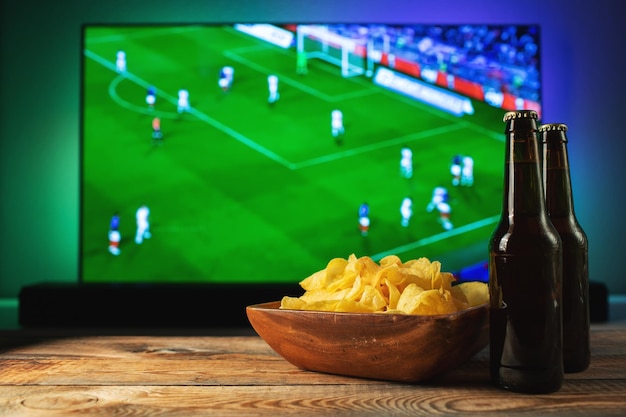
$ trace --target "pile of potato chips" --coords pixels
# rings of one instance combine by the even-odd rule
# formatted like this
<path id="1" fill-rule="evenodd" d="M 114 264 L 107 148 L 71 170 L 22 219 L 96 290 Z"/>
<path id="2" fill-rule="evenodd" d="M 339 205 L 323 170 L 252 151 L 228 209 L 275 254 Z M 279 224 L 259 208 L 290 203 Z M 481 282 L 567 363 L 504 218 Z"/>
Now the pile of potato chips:
<path id="1" fill-rule="evenodd" d="M 358 258 L 353 254 L 346 259 L 340 258 L 332 259 L 325 269 L 317 272 L 300 282 L 301 287 L 306 291 L 299 297 L 284 296 L 281 302 L 281 309 L 345 312 L 384 313 L 427 315 L 448 314 L 486 303 L 489 297 L 487 284 L 480 282 L 466 282 L 452 286 L 456 278 L 450 273 L 441 271 L 441 264 L 437 261 L 432 262 L 425 257 L 403 263 L 399 257 L 393 255 L 382 258 L 378 264 L 368 256 Z"/>

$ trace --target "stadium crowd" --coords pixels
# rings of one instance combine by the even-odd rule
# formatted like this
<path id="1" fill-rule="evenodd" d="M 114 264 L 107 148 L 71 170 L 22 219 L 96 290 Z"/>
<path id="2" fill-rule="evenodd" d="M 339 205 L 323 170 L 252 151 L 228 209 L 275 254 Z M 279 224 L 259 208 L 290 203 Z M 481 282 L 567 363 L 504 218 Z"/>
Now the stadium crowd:
<path id="1" fill-rule="evenodd" d="M 375 25 L 351 25 L 330 25 L 328 29 L 342 36 L 355 40 L 364 47 L 370 39 L 374 49 L 405 60 L 419 64 L 421 68 L 441 71 L 482 85 L 487 89 L 500 92 L 507 92 L 528 100 L 540 102 L 539 51 L 539 35 L 538 28 L 534 26 L 470 25 L 413 25 L 409 26 Z"/>

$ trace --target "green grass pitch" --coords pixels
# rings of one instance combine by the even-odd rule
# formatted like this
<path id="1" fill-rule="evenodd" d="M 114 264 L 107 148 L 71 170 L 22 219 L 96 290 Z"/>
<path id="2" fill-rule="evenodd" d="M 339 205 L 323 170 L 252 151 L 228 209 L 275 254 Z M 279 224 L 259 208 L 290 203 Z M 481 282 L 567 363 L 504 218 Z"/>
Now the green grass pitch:
<path id="1" fill-rule="evenodd" d="M 86 30 L 84 67 L 82 169 L 81 275 L 84 282 L 296 282 L 325 266 L 329 259 L 351 255 L 379 257 L 395 253 L 404 260 L 425 256 L 439 261 L 448 272 L 487 258 L 486 243 L 501 210 L 503 154 L 502 111 L 474 101 L 475 114 L 459 118 L 375 85 L 365 76 L 342 78 L 338 67 L 317 59 L 310 60 L 308 75 L 296 75 L 295 51 L 280 48 L 225 27 L 197 26 L 171 27 L 145 26 L 141 27 L 91 27 Z M 425 211 L 434 187 L 442 184 L 449 189 L 454 229 L 445 232 L 435 214 Z M 475 159 L 475 186 L 452 187 L 449 166 L 453 154 L 469 154 Z M 152 238 L 139 245 L 134 243 L 136 209 L 143 203 L 149 206 Z M 116 210 L 121 215 L 121 255 L 113 256 L 106 250 L 109 219 Z M 330 133 L 330 112 L 337 107 L 343 111 L 346 131 L 342 146 L 335 143 Z M 404 144 L 414 150 L 414 177 L 408 180 L 399 176 L 400 149 Z M 356 210 L 364 200 L 370 204 L 371 224 L 368 237 L 359 235 Z M 234 85 L 228 94 L 218 88 L 217 75 L 223 65 L 235 67 Z M 408 228 L 400 227 L 400 203 L 405 196 L 412 196 L 414 214 Z M 280 101 L 268 106 L 267 74 L 279 75 Z M 183 87 L 190 92 L 191 112 L 179 115 L 176 109 L 177 91 Z M 114 71 L 115 52 L 122 47 L 127 55 L 128 73 L 121 75 Z M 164 143 L 159 147 L 152 144 L 151 119 L 160 116 Z M 155 110 L 149 111 L 144 98 L 148 86 L 157 87 Z"/>

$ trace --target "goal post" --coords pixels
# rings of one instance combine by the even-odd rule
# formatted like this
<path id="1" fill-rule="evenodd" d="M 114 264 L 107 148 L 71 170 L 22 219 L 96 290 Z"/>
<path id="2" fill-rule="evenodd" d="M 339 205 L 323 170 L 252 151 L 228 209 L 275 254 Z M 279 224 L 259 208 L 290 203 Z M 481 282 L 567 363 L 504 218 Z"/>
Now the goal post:
<path id="1" fill-rule="evenodd" d="M 296 32 L 297 36 L 296 43 L 297 51 L 298 55 L 303 55 L 307 59 L 319 59 L 339 67 L 343 77 L 350 77 L 364 75 L 371 76 L 373 71 L 373 63 L 369 55 L 370 43 L 363 45 L 353 39 L 347 38 L 329 30 L 328 27 L 319 25 L 299 25 Z"/>

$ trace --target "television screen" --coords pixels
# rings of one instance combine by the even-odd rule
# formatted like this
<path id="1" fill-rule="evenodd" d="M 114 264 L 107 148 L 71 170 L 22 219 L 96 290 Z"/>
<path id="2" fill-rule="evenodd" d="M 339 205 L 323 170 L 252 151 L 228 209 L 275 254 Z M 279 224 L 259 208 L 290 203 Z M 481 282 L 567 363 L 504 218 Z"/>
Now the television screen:
<path id="1" fill-rule="evenodd" d="M 294 284 L 324 267 L 333 257 L 369 256 L 377 260 L 392 253 L 405 261 L 421 257 L 441 261 L 443 270 L 453 272 L 462 279 L 486 279 L 487 241 L 500 214 L 503 183 L 504 139 L 502 117 L 506 110 L 534 109 L 541 113 L 540 33 L 537 25 L 333 24 L 244 24 L 86 25 L 82 28 L 80 281 L 84 283 L 139 283 Z"/>

